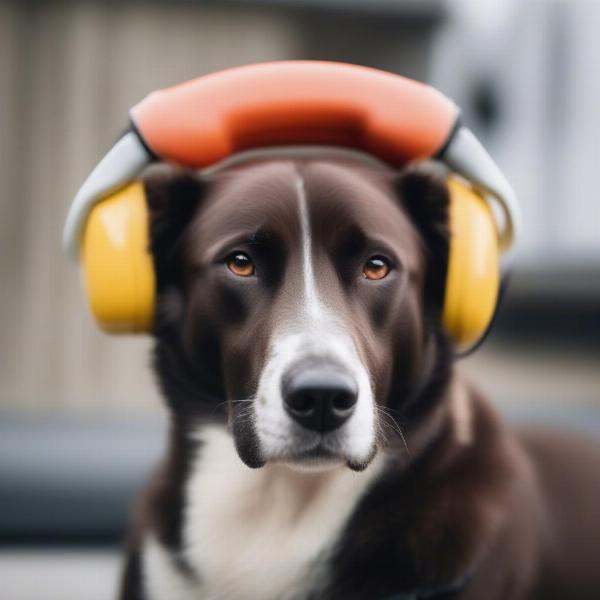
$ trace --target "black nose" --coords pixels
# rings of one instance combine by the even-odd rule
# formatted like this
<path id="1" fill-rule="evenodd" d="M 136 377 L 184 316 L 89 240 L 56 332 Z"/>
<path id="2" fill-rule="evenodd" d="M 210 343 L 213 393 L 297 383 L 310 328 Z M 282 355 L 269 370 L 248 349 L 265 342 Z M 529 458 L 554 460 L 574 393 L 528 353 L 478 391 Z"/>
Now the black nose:
<path id="1" fill-rule="evenodd" d="M 295 370 L 284 380 L 282 388 L 284 406 L 288 414 L 303 427 L 314 431 L 327 432 L 334 430 L 347 421 L 352 414 L 356 405 L 358 392 L 356 383 L 350 375 L 339 370 L 313 366 Z"/>

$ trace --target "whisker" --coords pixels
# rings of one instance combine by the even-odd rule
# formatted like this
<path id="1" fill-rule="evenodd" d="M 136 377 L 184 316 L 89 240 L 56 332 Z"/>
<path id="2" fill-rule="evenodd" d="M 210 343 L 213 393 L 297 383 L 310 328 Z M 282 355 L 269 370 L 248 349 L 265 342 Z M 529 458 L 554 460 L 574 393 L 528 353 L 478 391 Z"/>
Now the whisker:
<path id="1" fill-rule="evenodd" d="M 239 423 L 250 422 L 252 421 L 253 412 L 251 407 L 240 410 L 233 418 L 233 422 Z"/>
<path id="2" fill-rule="evenodd" d="M 398 418 L 402 418 L 402 415 L 400 411 L 396 409 L 392 409 L 392 408 L 386 406 L 382 406 L 378 405 L 377 407 L 380 411 L 385 413 L 393 417 L 392 413 L 396 414 Z"/>
<path id="3" fill-rule="evenodd" d="M 410 459 L 411 455 L 406 441 L 406 439 L 398 422 L 387 412 L 385 407 L 377 406 L 376 407 L 382 418 L 381 421 L 382 425 L 385 425 L 400 437 L 404 446 L 407 455 Z"/>
<path id="4" fill-rule="evenodd" d="M 254 402 L 254 398 L 251 398 L 247 399 L 241 399 L 225 400 L 221 402 L 220 402 L 214 406 L 212 411 L 211 414 L 214 414 L 221 406 L 226 405 L 229 403 L 234 404 L 242 404 L 247 403 L 249 404 Z"/>

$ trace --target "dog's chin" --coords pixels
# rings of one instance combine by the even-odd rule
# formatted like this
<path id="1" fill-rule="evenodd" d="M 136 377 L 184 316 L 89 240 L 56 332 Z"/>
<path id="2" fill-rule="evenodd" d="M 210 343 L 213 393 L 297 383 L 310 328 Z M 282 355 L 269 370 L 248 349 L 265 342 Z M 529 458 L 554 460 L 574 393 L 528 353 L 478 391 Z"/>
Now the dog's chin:
<path id="1" fill-rule="evenodd" d="M 366 458 L 358 458 L 350 457 L 344 454 L 335 453 L 322 448 L 318 448 L 298 453 L 291 452 L 271 457 L 266 457 L 253 445 L 248 445 L 236 439 L 235 444 L 237 452 L 241 461 L 250 468 L 259 469 L 268 464 L 275 464 L 284 466 L 298 472 L 311 473 L 325 472 L 342 468 L 347 468 L 356 472 L 364 471 L 371 463 L 377 454 L 377 450 L 375 446 Z"/>
<path id="2" fill-rule="evenodd" d="M 345 461 L 339 457 L 327 457 L 321 458 L 317 457 L 301 458 L 296 457 L 292 459 L 287 459 L 276 461 L 279 463 L 294 471 L 305 473 L 315 473 L 324 472 L 345 467 Z"/>
<path id="3" fill-rule="evenodd" d="M 240 459 L 247 466 L 254 469 L 261 468 L 268 464 L 279 464 L 299 472 L 320 472 L 342 468 L 347 468 L 355 472 L 364 471 L 374 459 L 377 453 L 377 446 L 374 440 L 367 454 L 357 451 L 353 452 L 348 442 L 340 442 L 338 437 L 312 435 L 308 437 L 297 437 L 292 444 L 288 442 L 279 447 L 266 445 L 252 424 L 246 422 L 235 422 L 232 431 L 234 444 Z"/>
<path id="4" fill-rule="evenodd" d="M 279 457 L 274 461 L 284 465 L 296 471 L 305 472 L 319 472 L 337 469 L 344 466 L 346 462 L 345 457 L 338 452 L 334 452 L 319 443 L 318 446 L 298 452 L 290 451 Z"/>
<path id="5" fill-rule="evenodd" d="M 373 460 L 377 452 L 375 447 L 372 452 L 364 459 L 359 459 L 351 458 L 343 454 L 333 453 L 326 450 L 318 449 L 307 452 L 278 459 L 276 462 L 282 464 L 295 471 L 312 473 L 313 472 L 321 472 L 343 468 L 347 468 L 355 472 L 364 471 Z"/>
<path id="6" fill-rule="evenodd" d="M 271 457 L 264 456 L 254 448 L 249 453 L 243 444 L 236 443 L 239 457 L 246 466 L 255 469 L 261 468 L 269 464 L 284 466 L 294 471 L 304 473 L 319 473 L 347 468 L 356 472 L 364 471 L 370 465 L 377 453 L 377 449 L 375 445 L 366 458 L 358 458 L 352 457 L 320 447 L 298 452 L 291 451 Z"/>

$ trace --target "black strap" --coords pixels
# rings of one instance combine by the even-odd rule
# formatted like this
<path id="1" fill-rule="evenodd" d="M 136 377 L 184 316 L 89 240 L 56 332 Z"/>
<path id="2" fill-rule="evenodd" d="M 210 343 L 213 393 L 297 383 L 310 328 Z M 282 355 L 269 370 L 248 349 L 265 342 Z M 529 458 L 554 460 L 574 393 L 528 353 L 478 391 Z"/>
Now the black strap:
<path id="1" fill-rule="evenodd" d="M 510 278 L 510 274 L 507 272 L 502 276 L 497 300 L 492 317 L 485 331 L 475 343 L 465 351 L 456 353 L 456 358 L 460 359 L 468 357 L 481 347 L 481 346 L 486 340 L 496 320 L 501 303 L 503 302 Z"/>
<path id="2" fill-rule="evenodd" d="M 450 585 L 427 591 L 419 591 L 407 594 L 395 594 L 391 596 L 387 596 L 384 600 L 453 600 L 468 584 L 472 579 L 475 572 L 471 572 L 461 578 L 456 582 Z"/>

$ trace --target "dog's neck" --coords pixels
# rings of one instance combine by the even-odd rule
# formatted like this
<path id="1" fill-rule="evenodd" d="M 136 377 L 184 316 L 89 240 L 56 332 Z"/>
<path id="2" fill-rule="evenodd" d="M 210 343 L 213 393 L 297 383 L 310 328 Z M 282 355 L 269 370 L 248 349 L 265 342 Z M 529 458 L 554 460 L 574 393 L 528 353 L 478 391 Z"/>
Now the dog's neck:
<path id="1" fill-rule="evenodd" d="M 232 438 L 224 425 L 203 425 L 186 435 L 194 441 L 189 453 L 185 480 L 176 482 L 180 487 L 180 534 L 176 549 L 186 571 L 193 574 L 201 571 L 201 581 L 183 580 L 176 575 L 171 562 L 160 545 L 151 537 L 147 552 L 148 572 L 158 587 L 162 579 L 175 577 L 190 589 L 190 595 L 200 592 L 208 597 L 249 598 L 256 599 L 281 597 L 297 585 L 307 586 L 316 583 L 307 576 L 302 579 L 302 573 L 322 551 L 330 548 L 342 530 L 354 508 L 386 465 L 383 455 L 375 458 L 365 471 L 356 474 L 343 466 L 316 472 L 299 472 L 280 464 L 270 464 L 258 469 L 252 469 L 243 464 L 237 455 Z M 318 568 L 309 577 L 318 579 L 320 572 Z M 164 514 L 159 518 L 169 521 Z"/>

